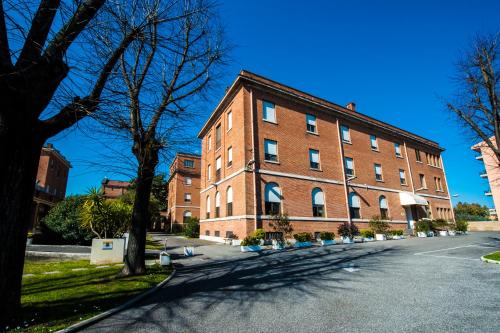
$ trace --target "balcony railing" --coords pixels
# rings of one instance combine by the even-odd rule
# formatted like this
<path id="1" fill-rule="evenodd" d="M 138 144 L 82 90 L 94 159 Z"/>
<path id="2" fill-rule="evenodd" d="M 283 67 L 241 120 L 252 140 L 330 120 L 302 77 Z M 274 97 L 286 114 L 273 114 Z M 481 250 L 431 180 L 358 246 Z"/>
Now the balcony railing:
<path id="1" fill-rule="evenodd" d="M 474 158 L 477 160 L 483 160 L 483 158 L 482 154 L 480 155 L 478 155 Z"/>
<path id="2" fill-rule="evenodd" d="M 492 196 L 491 190 L 485 190 L 484 193 L 486 196 Z"/>
<path id="3" fill-rule="evenodd" d="M 488 176 L 486 170 L 484 170 L 479 173 L 479 174 L 481 178 L 487 178 Z"/>

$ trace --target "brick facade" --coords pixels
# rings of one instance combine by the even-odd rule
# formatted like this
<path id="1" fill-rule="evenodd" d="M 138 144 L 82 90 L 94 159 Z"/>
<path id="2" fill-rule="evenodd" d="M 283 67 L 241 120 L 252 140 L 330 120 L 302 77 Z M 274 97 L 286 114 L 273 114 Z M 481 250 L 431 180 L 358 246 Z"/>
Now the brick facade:
<path id="1" fill-rule="evenodd" d="M 199 155 L 188 154 L 184 153 L 178 153 L 170 167 L 170 177 L 168 181 L 168 218 L 171 228 L 177 225 L 182 225 L 185 217 L 200 217 L 200 185 L 201 159 Z"/>
<path id="2" fill-rule="evenodd" d="M 268 224 L 269 216 L 265 211 L 266 184 L 277 183 L 281 194 L 280 211 L 288 215 L 294 227 L 294 232 L 337 231 L 338 224 L 345 221 L 353 221 L 360 227 L 366 227 L 371 217 L 381 214 L 379 203 L 382 195 L 388 204 L 387 213 L 393 228 L 406 229 L 418 218 L 427 217 L 453 219 L 441 154 L 443 150 L 437 143 L 366 116 L 356 111 L 353 103 L 345 108 L 243 70 L 198 135 L 202 141 L 201 173 L 200 234 L 202 238 L 219 240 L 232 235 L 242 239 L 260 226 L 271 232 Z M 312 190 L 319 189 L 323 192 L 324 202 L 322 216 L 313 216 Z M 348 205 L 348 197 L 352 191 L 358 196 L 360 203 L 359 217 L 351 216 Z M 276 161 L 265 160 L 265 140 L 277 141 L 277 154 Z M 425 198 L 429 205 L 402 206 L 400 192 L 412 198 Z M 275 121 L 264 120 L 264 105 L 267 101 L 273 104 L 275 112 Z M 354 165 L 354 177 L 346 176 L 343 162 L 346 157 L 352 158 Z M 310 153 L 310 149 L 319 152 L 319 168 L 311 168 Z M 232 212 L 231 217 L 227 212 L 227 192 L 230 187 L 233 193 Z M 307 131 L 307 114 L 315 117 L 315 132 Z M 350 142 L 344 142 L 341 138 L 341 125 L 349 128 Z M 375 179 L 375 164 L 381 165 L 382 179 Z M 377 149 L 371 148 L 371 138 L 376 135 Z M 222 160 L 219 178 L 217 176 L 217 158 Z M 404 171 L 406 183 L 401 185 L 400 170 Z M 228 148 L 232 148 L 232 162 L 228 163 Z M 396 156 L 395 143 L 399 144 L 400 156 Z M 421 186 L 421 173 L 425 179 L 426 187 Z M 216 196 L 221 198 L 218 210 Z M 216 142 L 220 130 L 220 145 Z M 420 152 L 418 162 L 416 150 Z"/>

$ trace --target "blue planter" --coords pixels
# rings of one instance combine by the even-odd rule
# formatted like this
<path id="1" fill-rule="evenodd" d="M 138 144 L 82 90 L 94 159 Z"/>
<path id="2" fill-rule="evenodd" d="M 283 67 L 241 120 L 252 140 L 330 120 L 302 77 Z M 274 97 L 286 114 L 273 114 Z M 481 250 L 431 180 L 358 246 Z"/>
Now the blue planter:
<path id="1" fill-rule="evenodd" d="M 342 237 L 342 243 L 345 244 L 352 244 L 354 243 L 353 239 L 352 239 L 348 237 Z"/>
<path id="2" fill-rule="evenodd" d="M 311 247 L 312 245 L 313 244 L 309 241 L 307 242 L 296 242 L 294 245 L 294 247 L 299 248 L 307 247 Z"/>
<path id="3" fill-rule="evenodd" d="M 321 245 L 323 246 L 327 246 L 336 244 L 335 240 L 321 240 Z"/>
<path id="4" fill-rule="evenodd" d="M 241 246 L 241 252 L 257 252 L 262 250 L 261 246 L 259 245 L 253 245 L 251 246 Z"/>

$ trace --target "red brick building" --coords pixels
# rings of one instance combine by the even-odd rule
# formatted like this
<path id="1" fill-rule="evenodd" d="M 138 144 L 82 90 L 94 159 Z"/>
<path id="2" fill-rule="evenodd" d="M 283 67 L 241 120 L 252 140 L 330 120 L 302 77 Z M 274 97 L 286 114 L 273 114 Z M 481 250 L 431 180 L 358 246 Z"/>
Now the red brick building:
<path id="1" fill-rule="evenodd" d="M 101 183 L 101 190 L 103 193 L 104 197 L 110 199 L 114 199 L 119 197 L 127 192 L 131 185 L 131 183 L 126 181 L 114 180 L 104 178 Z"/>
<path id="2" fill-rule="evenodd" d="M 170 176 L 168 182 L 168 220 L 170 223 L 171 229 L 180 228 L 186 219 L 193 217 L 200 217 L 199 213 L 200 209 L 200 184 L 201 162 L 201 156 L 187 153 L 178 153 L 175 158 L 170 167 Z"/>
<path id="3" fill-rule="evenodd" d="M 35 187 L 35 192 L 33 200 L 32 219 L 30 230 L 36 229 L 42 219 L 55 204 L 65 198 L 67 184 L 69 172 L 71 165 L 66 159 L 52 144 L 48 143 L 41 151 L 37 175 Z"/>
<path id="4" fill-rule="evenodd" d="M 354 102 L 344 107 L 246 71 L 242 71 L 198 134 L 202 141 L 200 223 L 200 237 L 219 241 L 232 235 L 241 239 L 261 226 L 271 232 L 268 223 L 270 216 L 277 213 L 287 213 L 296 232 L 337 231 L 338 224 L 345 221 L 355 222 L 359 227 L 365 227 L 372 216 L 379 215 L 390 221 L 393 228 L 403 229 L 411 228 L 416 220 L 425 217 L 454 219 L 441 154 L 443 149 L 435 142 L 357 112 Z"/>

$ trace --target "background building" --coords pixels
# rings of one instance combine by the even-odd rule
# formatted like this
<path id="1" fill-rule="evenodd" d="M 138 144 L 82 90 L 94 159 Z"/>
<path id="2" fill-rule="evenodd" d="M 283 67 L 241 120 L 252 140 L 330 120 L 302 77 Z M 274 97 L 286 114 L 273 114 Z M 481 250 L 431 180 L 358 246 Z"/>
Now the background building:
<path id="1" fill-rule="evenodd" d="M 58 202 L 65 198 L 67 184 L 69 172 L 71 165 L 66 159 L 52 144 L 48 143 L 41 151 L 35 187 L 35 192 L 33 201 L 31 230 L 37 229 L 41 220 L 45 217 L 49 210 Z"/>
<path id="2" fill-rule="evenodd" d="M 287 213 L 296 232 L 337 231 L 338 223 L 352 221 L 365 228 L 371 217 L 378 215 L 390 221 L 393 227 L 401 229 L 411 228 L 415 220 L 425 217 L 454 219 L 441 155 L 443 149 L 437 143 L 359 113 L 353 102 L 343 107 L 246 71 L 242 71 L 199 133 L 202 140 L 201 207 L 200 238 L 221 240 L 232 235 L 241 239 L 261 226 L 271 233 L 269 218 L 276 213 Z"/>
<path id="3" fill-rule="evenodd" d="M 131 185 L 131 183 L 127 181 L 113 180 L 105 178 L 104 178 L 101 183 L 101 190 L 103 193 L 104 197 L 110 199 L 114 199 L 119 197 L 127 192 Z"/>
<path id="4" fill-rule="evenodd" d="M 500 206 L 500 164 L 497 157 L 492 150 L 488 146 L 485 142 L 481 142 L 471 147 L 471 149 L 479 153 L 475 158 L 480 161 L 484 164 L 484 170 L 480 172 L 480 177 L 485 178 L 488 182 L 489 188 L 484 191 L 485 195 L 492 197 L 495 208 L 494 213 L 492 218 L 496 217 L 498 209 Z M 494 137 L 490 138 L 493 145 L 496 145 L 496 141 Z"/>
<path id="5" fill-rule="evenodd" d="M 187 153 L 178 153 L 175 158 L 170 167 L 170 176 L 168 182 L 168 219 L 171 229 L 182 228 L 182 224 L 190 217 L 195 217 L 199 218 L 200 202 L 200 186 L 201 156 Z"/>

